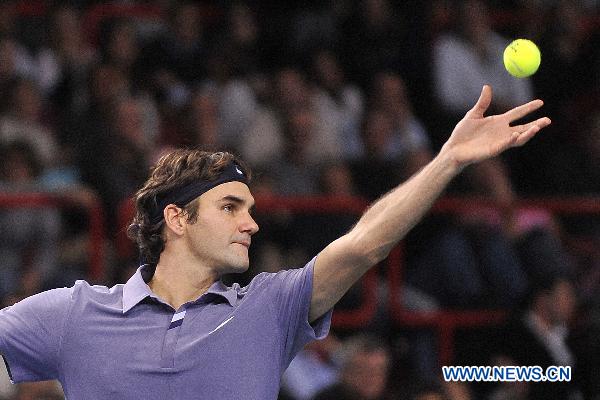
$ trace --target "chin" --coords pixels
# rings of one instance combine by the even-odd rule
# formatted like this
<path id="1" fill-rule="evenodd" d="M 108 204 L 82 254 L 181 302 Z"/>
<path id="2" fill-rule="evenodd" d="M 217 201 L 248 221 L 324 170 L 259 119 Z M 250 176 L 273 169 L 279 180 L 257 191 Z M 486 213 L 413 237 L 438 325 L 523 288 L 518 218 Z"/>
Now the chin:
<path id="1" fill-rule="evenodd" d="M 249 268 L 249 261 L 250 260 L 247 259 L 243 260 L 231 260 L 224 269 L 225 269 L 225 273 L 242 273 L 246 272 Z"/>

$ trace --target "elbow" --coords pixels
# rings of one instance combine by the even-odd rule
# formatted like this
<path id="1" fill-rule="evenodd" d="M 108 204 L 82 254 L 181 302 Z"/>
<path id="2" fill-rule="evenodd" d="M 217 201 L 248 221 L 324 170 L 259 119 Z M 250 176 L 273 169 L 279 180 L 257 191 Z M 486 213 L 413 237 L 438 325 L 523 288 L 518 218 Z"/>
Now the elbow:
<path id="1" fill-rule="evenodd" d="M 355 260 L 355 265 L 360 265 L 369 268 L 381 262 L 389 255 L 390 249 L 386 245 L 379 243 L 374 243 L 363 236 L 365 235 L 356 234 L 352 240 L 351 251 L 352 256 Z"/>

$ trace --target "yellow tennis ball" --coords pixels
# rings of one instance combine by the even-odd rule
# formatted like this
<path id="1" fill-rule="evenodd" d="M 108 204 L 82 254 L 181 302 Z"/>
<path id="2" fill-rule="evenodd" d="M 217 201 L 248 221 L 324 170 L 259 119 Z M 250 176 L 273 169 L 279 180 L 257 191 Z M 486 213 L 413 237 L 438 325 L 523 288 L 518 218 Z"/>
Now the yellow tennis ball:
<path id="1" fill-rule="evenodd" d="M 506 70 L 513 76 L 519 78 L 524 78 L 533 75 L 539 68 L 541 61 L 541 54 L 536 44 L 529 40 L 525 39 L 516 39 L 508 45 L 504 51 L 503 58 Z"/>

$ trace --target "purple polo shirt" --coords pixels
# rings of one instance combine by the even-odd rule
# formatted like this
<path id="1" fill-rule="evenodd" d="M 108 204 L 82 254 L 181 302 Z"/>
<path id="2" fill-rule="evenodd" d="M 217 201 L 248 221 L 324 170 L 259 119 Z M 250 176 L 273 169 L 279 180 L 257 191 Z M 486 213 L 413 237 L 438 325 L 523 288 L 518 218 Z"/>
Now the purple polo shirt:
<path id="1" fill-rule="evenodd" d="M 309 341 L 327 336 L 331 318 L 331 311 L 311 325 L 308 321 L 314 263 L 314 259 L 303 268 L 257 275 L 244 289 L 236 284 L 229 288 L 219 281 L 213 284 L 205 294 L 175 310 L 152 292 L 144 279 L 144 267 L 140 267 L 127 283 L 108 288 L 103 286 L 90 286 L 86 281 L 77 281 L 72 288 L 55 289 L 33 296 L 0 311 L 0 353 L 4 356 L 13 382 L 59 379 L 67 398 L 72 400 L 115 399 L 249 399 L 264 400 L 277 398 L 281 375 L 298 351 Z"/>

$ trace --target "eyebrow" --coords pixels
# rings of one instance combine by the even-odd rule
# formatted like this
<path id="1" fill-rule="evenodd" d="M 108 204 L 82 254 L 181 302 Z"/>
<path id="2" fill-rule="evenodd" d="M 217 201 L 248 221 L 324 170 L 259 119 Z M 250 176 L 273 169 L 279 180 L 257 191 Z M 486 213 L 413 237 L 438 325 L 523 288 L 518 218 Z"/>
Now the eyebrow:
<path id="1" fill-rule="evenodd" d="M 237 196 L 233 195 L 229 195 L 225 196 L 218 201 L 223 202 L 230 202 L 235 203 L 239 205 L 244 205 L 248 202 L 246 200 Z M 249 211 L 252 213 L 255 209 L 255 203 L 253 200 L 250 204 Z"/>

